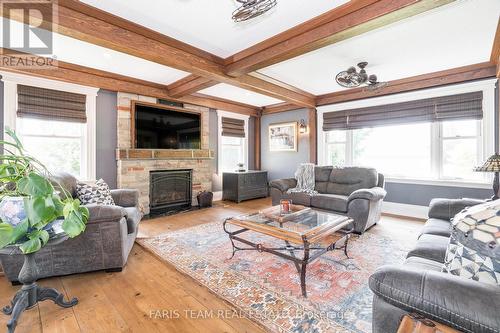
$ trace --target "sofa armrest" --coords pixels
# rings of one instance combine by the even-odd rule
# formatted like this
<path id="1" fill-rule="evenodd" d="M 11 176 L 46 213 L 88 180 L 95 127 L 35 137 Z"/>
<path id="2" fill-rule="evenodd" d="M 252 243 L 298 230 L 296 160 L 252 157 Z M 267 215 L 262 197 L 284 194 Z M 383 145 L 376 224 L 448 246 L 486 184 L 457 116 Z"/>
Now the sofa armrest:
<path id="1" fill-rule="evenodd" d="M 360 189 L 353 192 L 351 194 L 348 199 L 348 201 L 350 201 L 356 199 L 364 199 L 372 201 L 376 201 L 384 199 L 387 193 L 383 188 L 379 187 L 372 187 L 374 188 L 366 189 Z"/>
<path id="2" fill-rule="evenodd" d="M 431 201 L 428 214 L 429 218 L 433 218 L 440 219 L 449 220 L 462 210 L 467 207 L 473 206 L 485 202 L 484 200 L 474 199 L 450 199 L 436 198 Z"/>
<path id="3" fill-rule="evenodd" d="M 500 288 L 495 286 L 436 271 L 423 270 L 419 268 L 402 265 L 391 265 L 381 267 L 370 277 L 369 282 L 370 289 L 379 297 L 388 303 L 409 312 L 416 312 L 426 317 L 465 332 L 484 333 L 498 332 L 500 328 L 500 317 L 497 312 L 500 307 Z"/>
<path id="4" fill-rule="evenodd" d="M 286 179 L 280 179 L 271 181 L 269 185 L 270 185 L 271 188 L 275 188 L 279 190 L 283 193 L 287 192 L 289 190 L 287 189 L 295 188 L 297 184 L 297 180 L 293 178 L 290 178 Z"/>
<path id="5" fill-rule="evenodd" d="M 139 199 L 139 191 L 135 189 L 114 189 L 116 190 L 111 190 L 111 194 L 114 201 L 116 205 L 123 207 L 138 207 Z"/>
<path id="6" fill-rule="evenodd" d="M 108 222 L 118 222 L 126 216 L 126 210 L 119 206 L 107 205 L 88 204 L 90 205 L 85 205 L 89 211 L 89 218 L 87 224 L 95 223 Z"/>

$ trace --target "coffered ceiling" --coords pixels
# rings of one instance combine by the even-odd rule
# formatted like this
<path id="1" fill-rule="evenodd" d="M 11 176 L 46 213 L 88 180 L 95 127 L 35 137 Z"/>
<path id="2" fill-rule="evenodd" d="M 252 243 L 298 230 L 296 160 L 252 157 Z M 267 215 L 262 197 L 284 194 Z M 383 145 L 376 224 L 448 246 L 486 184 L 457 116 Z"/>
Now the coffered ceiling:
<path id="1" fill-rule="evenodd" d="M 395 1 L 355 0 L 280 0 L 275 8 L 261 17 L 242 23 L 233 23 L 230 15 L 237 5 L 236 0 L 149 0 L 133 1 L 111 0 L 58 0 L 64 10 L 76 18 L 63 17 L 59 33 L 54 33 L 54 55 L 62 61 L 159 84 L 166 95 L 171 88 L 180 99 L 184 94 L 198 99 L 203 97 L 190 95 L 196 92 L 257 107 L 283 102 L 310 107 L 315 105 L 316 95 L 341 91 L 334 78 L 337 73 L 361 61 L 368 61 L 368 74 L 374 73 L 384 82 L 489 61 L 500 16 L 500 0 L 399 0 Z M 248 68 L 257 68 L 257 72 L 233 70 L 234 64 L 250 57 L 263 56 Z M 314 40 L 309 32 L 317 28 L 327 36 L 312 46 L 305 44 L 308 38 Z M 16 23 L 18 29 L 12 29 L 13 33 L 22 33 L 22 23 Z M 297 43 L 297 48 L 282 54 L 278 53 Z M 306 27 L 301 26 L 296 36 L 297 25 L 307 21 Z M 273 52 L 278 54 L 271 60 L 265 59 Z M 407 14 L 394 14 L 402 8 Z M 115 36 L 108 36 L 106 31 L 113 31 Z M 383 6 L 393 6 L 392 11 Z"/>

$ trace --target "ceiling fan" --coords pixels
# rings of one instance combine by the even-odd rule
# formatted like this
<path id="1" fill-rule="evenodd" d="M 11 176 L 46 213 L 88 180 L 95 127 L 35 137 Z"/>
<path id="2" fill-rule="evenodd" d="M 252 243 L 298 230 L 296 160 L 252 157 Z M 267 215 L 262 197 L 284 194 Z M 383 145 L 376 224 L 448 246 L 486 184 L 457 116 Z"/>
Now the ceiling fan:
<path id="1" fill-rule="evenodd" d="M 363 84 L 366 84 L 368 89 L 373 90 L 379 89 L 386 86 L 388 82 L 379 82 L 376 75 L 372 74 L 368 75 L 365 69 L 369 62 L 361 62 L 356 65 L 360 68 L 359 73 L 354 66 L 350 67 L 345 71 L 338 73 L 335 78 L 337 83 L 341 86 L 347 88 L 351 88 L 358 87 Z"/>
<path id="2" fill-rule="evenodd" d="M 248 20 L 259 16 L 270 10 L 272 8 L 277 5 L 277 0 L 235 0 L 243 5 L 241 6 L 234 11 L 232 15 L 232 19 L 236 22 L 240 22 Z"/>

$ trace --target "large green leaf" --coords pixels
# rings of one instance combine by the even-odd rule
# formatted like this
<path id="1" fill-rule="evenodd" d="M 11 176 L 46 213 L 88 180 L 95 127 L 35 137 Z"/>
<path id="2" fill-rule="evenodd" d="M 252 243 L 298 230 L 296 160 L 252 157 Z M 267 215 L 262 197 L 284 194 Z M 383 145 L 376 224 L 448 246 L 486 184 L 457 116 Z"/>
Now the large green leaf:
<path id="1" fill-rule="evenodd" d="M 73 238 L 77 236 L 85 230 L 85 223 L 82 214 L 78 211 L 71 211 L 68 216 L 67 216 L 63 222 L 62 227 L 65 232 L 65 233 L 69 235 L 69 237 Z"/>
<path id="2" fill-rule="evenodd" d="M 42 246 L 41 241 L 39 237 L 36 238 L 32 239 L 30 239 L 19 246 L 19 247 L 24 254 L 32 253 L 36 252 L 41 249 Z"/>
<path id="3" fill-rule="evenodd" d="M 12 243 L 14 243 L 26 235 L 29 228 L 29 223 L 27 219 L 24 219 L 23 221 L 14 227 L 14 229 L 12 237 Z"/>
<path id="4" fill-rule="evenodd" d="M 45 230 L 36 230 L 28 234 L 28 238 L 31 239 L 36 239 L 36 238 L 40 239 L 41 243 L 42 246 L 46 244 L 47 243 L 49 239 L 49 235 L 47 231 Z"/>
<path id="5" fill-rule="evenodd" d="M 12 242 L 14 231 L 14 227 L 7 223 L 2 223 L 4 222 L 0 223 L 0 248 L 2 248 L 8 245 Z"/>
<path id="6" fill-rule="evenodd" d="M 31 172 L 27 177 L 24 177 L 18 181 L 18 187 L 19 191 L 27 195 L 34 196 L 32 197 L 45 196 L 52 195 L 54 190 L 50 182 L 46 178 L 35 173 Z"/>

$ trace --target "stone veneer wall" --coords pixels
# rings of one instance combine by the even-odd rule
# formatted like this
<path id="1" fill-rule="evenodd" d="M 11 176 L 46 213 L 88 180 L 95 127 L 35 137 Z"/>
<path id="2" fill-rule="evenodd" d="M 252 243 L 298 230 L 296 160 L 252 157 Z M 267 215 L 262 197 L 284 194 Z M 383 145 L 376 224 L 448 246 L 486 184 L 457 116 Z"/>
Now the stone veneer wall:
<path id="1" fill-rule="evenodd" d="M 193 169 L 193 205 L 196 205 L 196 196 L 198 192 L 203 190 L 212 191 L 212 164 L 210 159 L 118 159 L 117 164 L 117 180 L 118 188 L 131 188 L 140 190 L 140 202 L 144 209 L 145 214 L 149 214 L 149 183 L 150 171 L 155 170 L 182 169 Z M 131 101 L 133 100 L 151 103 L 157 103 L 156 98 L 125 93 L 118 93 L 117 132 L 117 143 L 118 149 L 124 149 L 131 148 Z M 185 104 L 184 108 L 198 111 L 201 113 L 202 125 L 202 135 L 201 139 L 202 149 L 209 149 L 209 109 L 204 107 Z"/>

